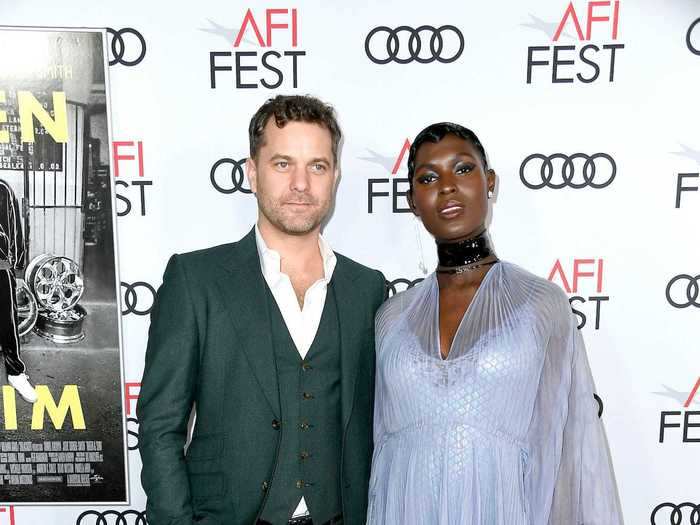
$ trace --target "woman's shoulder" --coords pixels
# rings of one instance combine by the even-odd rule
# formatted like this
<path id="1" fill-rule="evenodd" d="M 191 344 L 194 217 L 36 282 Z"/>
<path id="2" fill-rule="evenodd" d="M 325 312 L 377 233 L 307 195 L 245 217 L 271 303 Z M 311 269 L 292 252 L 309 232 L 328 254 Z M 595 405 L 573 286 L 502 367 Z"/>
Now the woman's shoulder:
<path id="1" fill-rule="evenodd" d="M 378 337 L 397 321 L 413 302 L 417 296 L 425 291 L 425 287 L 429 287 L 431 282 L 434 278 L 434 274 L 430 274 L 424 279 L 416 283 L 408 281 L 399 283 L 392 284 L 389 292 L 394 292 L 380 307 L 376 313 L 375 322 L 377 334 Z M 394 288 L 398 285 L 396 284 L 409 286 L 404 290 L 398 291 Z"/>
<path id="2" fill-rule="evenodd" d="M 519 296 L 523 302 L 531 306 L 533 310 L 537 311 L 551 319 L 563 316 L 567 318 L 571 313 L 568 297 L 562 288 L 556 284 L 512 262 L 504 261 L 500 263 L 502 278 L 505 286 L 513 296 Z"/>

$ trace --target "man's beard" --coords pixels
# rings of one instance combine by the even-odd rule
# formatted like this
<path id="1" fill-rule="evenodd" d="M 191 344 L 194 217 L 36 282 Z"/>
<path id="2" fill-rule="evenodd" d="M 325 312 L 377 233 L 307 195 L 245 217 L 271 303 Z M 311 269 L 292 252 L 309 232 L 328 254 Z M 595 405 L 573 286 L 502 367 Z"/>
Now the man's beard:
<path id="1" fill-rule="evenodd" d="M 273 200 L 259 193 L 257 195 L 259 210 L 273 226 L 284 233 L 291 235 L 304 235 L 319 226 L 329 211 L 330 205 L 330 199 L 318 200 L 305 193 L 290 193 L 285 195 L 278 200 Z M 295 211 L 285 204 L 290 202 L 308 204 L 310 208 L 305 212 Z"/>

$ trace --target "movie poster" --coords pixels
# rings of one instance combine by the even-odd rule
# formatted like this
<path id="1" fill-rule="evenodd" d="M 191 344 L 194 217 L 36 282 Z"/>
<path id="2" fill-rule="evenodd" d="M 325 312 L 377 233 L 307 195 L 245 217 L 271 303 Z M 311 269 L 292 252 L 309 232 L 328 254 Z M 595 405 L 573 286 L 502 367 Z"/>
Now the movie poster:
<path id="1" fill-rule="evenodd" d="M 115 239 L 114 188 L 110 171 L 109 104 L 103 30 L 0 27 L 0 252 L 0 339 L 4 368 L 1 375 L 0 503 L 127 503 L 125 432 L 123 414 L 121 338 Z"/>

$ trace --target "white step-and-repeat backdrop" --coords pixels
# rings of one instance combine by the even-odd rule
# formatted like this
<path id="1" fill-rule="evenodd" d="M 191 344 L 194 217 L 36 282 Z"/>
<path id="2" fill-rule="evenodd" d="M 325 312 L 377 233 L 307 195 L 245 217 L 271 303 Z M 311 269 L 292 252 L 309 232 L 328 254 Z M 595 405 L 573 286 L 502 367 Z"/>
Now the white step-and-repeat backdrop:
<path id="1" fill-rule="evenodd" d="M 447 120 L 467 125 L 478 133 L 499 176 L 490 229 L 498 254 L 560 284 L 569 294 L 588 348 L 615 465 L 627 525 L 700 525 L 700 140 L 700 3 L 694 0 L 663 3 L 646 0 L 534 0 L 527 2 L 426 2 L 411 0 L 374 2 L 303 0 L 268 3 L 209 0 L 188 3 L 124 0 L 118 2 L 2 0 L 1 24 L 108 28 L 113 143 L 107 150 L 116 182 L 125 359 L 125 404 L 128 421 L 131 505 L 123 507 L 0 507 L 0 524 L 145 525 L 145 496 L 139 483 L 138 424 L 135 413 L 153 298 L 169 255 L 239 239 L 253 226 L 257 210 L 245 176 L 248 121 L 259 104 L 276 93 L 311 93 L 331 103 L 337 109 L 345 137 L 342 153 L 342 175 L 333 216 L 324 233 L 336 250 L 384 272 L 395 292 L 421 278 L 415 229 L 405 201 L 407 148 L 413 136 L 428 123 Z M 423 231 L 422 245 L 430 265 L 435 261 L 431 238 Z"/>

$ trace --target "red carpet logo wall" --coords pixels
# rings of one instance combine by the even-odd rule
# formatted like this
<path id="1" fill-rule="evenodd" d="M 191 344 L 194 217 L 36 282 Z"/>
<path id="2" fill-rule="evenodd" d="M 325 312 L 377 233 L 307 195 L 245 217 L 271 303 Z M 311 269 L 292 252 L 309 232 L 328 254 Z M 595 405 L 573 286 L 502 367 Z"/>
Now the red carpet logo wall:
<path id="1" fill-rule="evenodd" d="M 566 293 L 583 333 L 596 382 L 598 412 L 605 421 L 626 520 L 628 524 L 700 525 L 695 465 L 700 427 L 696 338 L 700 300 L 700 249 L 695 242 L 700 196 L 700 150 L 695 137 L 700 116 L 694 86 L 700 85 L 700 10 L 692 4 L 647 7 L 631 1 L 536 0 L 525 6 L 513 4 L 505 24 L 501 7 L 455 2 L 435 6 L 427 16 L 423 2 L 405 1 L 400 11 L 384 4 L 328 6 L 304 1 L 275 5 L 239 5 L 213 0 L 174 9 L 168 3 L 127 0 L 119 17 L 96 11 L 88 0 L 77 0 L 47 21 L 48 0 L 40 0 L 3 14 L 7 24 L 107 25 L 114 141 L 110 153 L 117 188 L 121 294 L 126 354 L 124 387 L 129 453 L 131 505 L 123 507 L 0 507 L 0 524 L 143 525 L 146 500 L 140 485 L 139 431 L 136 410 L 151 307 L 169 255 L 235 240 L 248 231 L 255 221 L 255 202 L 246 176 L 247 126 L 252 113 L 265 99 L 278 93 L 308 93 L 320 96 L 337 107 L 344 136 L 337 203 L 324 234 L 336 250 L 384 272 L 391 296 L 422 281 L 412 216 L 406 202 L 408 149 L 415 134 L 432 121 L 454 120 L 475 129 L 498 176 L 491 231 L 499 255 L 557 283 Z M 649 43 L 648 20 L 664 18 Z M 427 233 L 422 241 L 425 255 L 435 257 Z"/>

